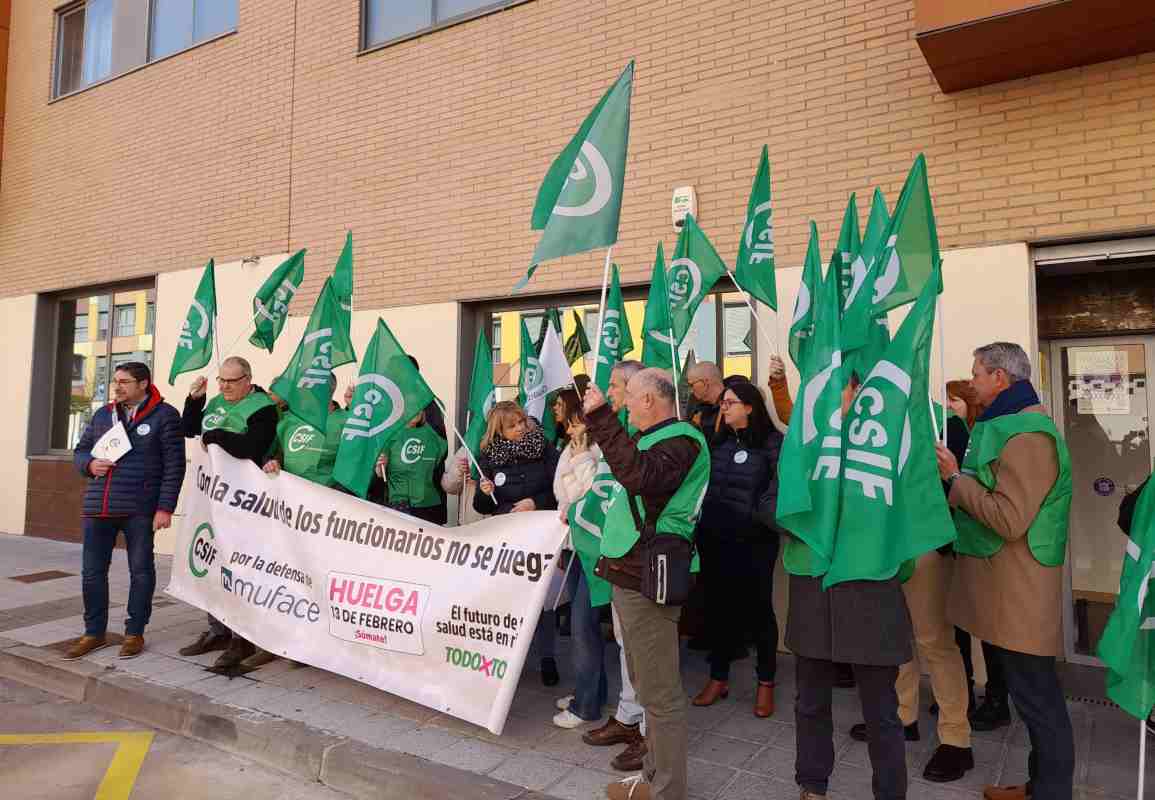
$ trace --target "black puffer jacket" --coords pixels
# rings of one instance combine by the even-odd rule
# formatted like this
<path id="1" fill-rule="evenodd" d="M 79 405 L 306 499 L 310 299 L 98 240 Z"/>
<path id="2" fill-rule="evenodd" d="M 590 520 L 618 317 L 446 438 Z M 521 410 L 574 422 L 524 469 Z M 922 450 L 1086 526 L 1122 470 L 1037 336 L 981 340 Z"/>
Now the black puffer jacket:
<path id="1" fill-rule="evenodd" d="M 711 448 L 711 476 L 701 516 L 701 529 L 725 537 L 739 537 L 745 535 L 766 535 L 770 532 L 751 518 L 766 490 L 776 490 L 778 482 L 777 465 L 783 436 L 774 429 L 764 443 L 749 443 L 747 430 L 734 431 L 724 430 L 713 442 Z"/>
<path id="2" fill-rule="evenodd" d="M 532 498 L 537 510 L 557 509 L 557 502 L 553 492 L 553 482 L 559 458 L 559 452 L 547 442 L 541 457 L 537 460 L 499 466 L 494 465 L 484 450 L 478 453 L 478 465 L 486 476 L 495 483 L 496 507 L 490 496 L 479 490 L 474 493 L 473 504 L 476 512 L 488 515 L 510 513 L 514 504 L 523 499 Z"/>

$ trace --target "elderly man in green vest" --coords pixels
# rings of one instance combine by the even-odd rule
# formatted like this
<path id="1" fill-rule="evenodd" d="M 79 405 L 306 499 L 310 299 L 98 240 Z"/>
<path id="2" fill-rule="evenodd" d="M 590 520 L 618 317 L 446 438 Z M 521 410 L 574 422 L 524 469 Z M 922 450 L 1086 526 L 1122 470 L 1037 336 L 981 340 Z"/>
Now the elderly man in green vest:
<path id="1" fill-rule="evenodd" d="M 643 761 L 643 773 L 606 787 L 609 800 L 684 800 L 687 795 L 687 743 L 686 696 L 680 677 L 678 623 L 690 576 L 693 532 L 711 472 L 708 445 L 696 427 L 675 417 L 675 387 L 668 373 L 658 369 L 644 369 L 631 378 L 626 388 L 625 404 L 634 433 L 631 437 L 608 405 L 602 392 L 591 383 L 583 400 L 590 434 L 600 447 L 616 481 L 606 513 L 597 574 L 613 584 L 613 605 L 619 616 L 629 673 L 646 715 L 648 751 Z"/>
<path id="2" fill-rule="evenodd" d="M 1028 764 L 1029 782 L 1024 786 L 988 787 L 983 794 L 987 800 L 1072 800 L 1075 759 L 1072 727 L 1056 668 L 1056 658 L 1062 651 L 1062 580 L 1071 498 L 1070 462 L 1066 444 L 1042 406 L 1030 381 L 1031 367 L 1026 353 L 1016 343 L 996 342 L 975 350 L 971 382 L 985 411 L 978 417 L 962 466 L 941 443 L 937 451 L 940 473 L 948 485 L 958 531 L 956 570 L 949 600 L 949 613 L 956 626 L 991 644 L 1005 671 L 1010 695 L 1029 732 L 1032 747 Z"/>
<path id="3" fill-rule="evenodd" d="M 253 461 L 258 467 L 262 466 L 275 439 L 278 422 L 277 408 L 264 389 L 252 383 L 252 371 L 248 360 L 233 355 L 222 362 L 217 380 L 220 392 L 212 400 L 207 400 L 207 380 L 202 376 L 195 380 L 185 401 L 182 417 L 182 428 L 186 438 L 200 437 L 202 445 L 216 444 L 233 457 Z M 209 628 L 192 644 L 180 650 L 182 656 L 194 656 L 221 649 L 225 651 L 214 663 L 210 669 L 221 671 L 232 670 L 255 652 L 255 647 L 209 614 Z"/>

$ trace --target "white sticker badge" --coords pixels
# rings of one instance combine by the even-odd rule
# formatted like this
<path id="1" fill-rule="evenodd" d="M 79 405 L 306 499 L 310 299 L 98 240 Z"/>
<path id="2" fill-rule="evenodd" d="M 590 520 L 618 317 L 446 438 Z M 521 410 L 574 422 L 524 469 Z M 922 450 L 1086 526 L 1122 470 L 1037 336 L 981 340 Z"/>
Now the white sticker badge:
<path id="1" fill-rule="evenodd" d="M 744 464 L 748 459 L 748 451 L 741 450 L 736 452 L 733 459 L 736 464 Z"/>
<path id="2" fill-rule="evenodd" d="M 494 484 L 499 487 L 504 486 L 506 482 L 507 478 L 505 472 L 497 472 L 494 477 Z"/>
<path id="3" fill-rule="evenodd" d="M 148 435 L 151 431 L 150 425 L 146 423 L 142 423 L 135 428 L 136 433 L 139 435 L 144 436 Z"/>

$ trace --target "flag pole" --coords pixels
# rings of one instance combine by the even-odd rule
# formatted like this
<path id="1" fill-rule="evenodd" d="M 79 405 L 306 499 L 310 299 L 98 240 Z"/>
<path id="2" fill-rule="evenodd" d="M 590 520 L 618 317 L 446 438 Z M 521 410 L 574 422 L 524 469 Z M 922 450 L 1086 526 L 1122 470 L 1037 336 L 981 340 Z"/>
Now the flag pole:
<path id="1" fill-rule="evenodd" d="M 680 376 L 680 372 L 678 364 L 677 349 L 673 328 L 671 326 L 670 331 L 670 342 L 673 377 L 673 382 L 675 393 L 675 402 L 677 419 L 681 419 L 680 398 L 679 390 Z"/>
<path id="2" fill-rule="evenodd" d="M 567 563 L 558 592 L 555 598 L 553 609 L 556 612 L 560 604 L 561 597 L 564 593 L 566 585 L 573 563 L 578 557 L 577 552 L 571 549 L 571 555 Z"/>
<path id="3" fill-rule="evenodd" d="M 941 291 L 936 298 L 936 313 L 939 324 L 939 357 L 942 415 L 941 440 L 944 446 L 947 444 L 946 427 L 947 392 L 946 388 L 947 378 L 945 371 L 945 323 L 942 313 Z"/>
<path id="4" fill-rule="evenodd" d="M 930 408 L 930 414 L 935 434 L 935 438 L 936 440 L 940 439 L 940 429 L 937 417 L 936 417 L 933 406 L 933 396 L 929 390 L 928 392 L 928 405 Z M 943 425 L 945 426 L 945 413 L 944 411 Z"/>
<path id="5" fill-rule="evenodd" d="M 1146 744 L 1147 739 L 1146 720 L 1141 718 L 1139 722 L 1140 730 L 1140 745 L 1139 764 L 1138 787 L 1138 800 L 1143 800 L 1145 789 Z"/>
<path id="6" fill-rule="evenodd" d="M 774 341 L 771 341 L 769 334 L 765 332 L 763 324 L 751 299 L 747 292 L 739 286 L 735 277 L 731 270 L 727 266 L 726 271 L 736 287 L 743 297 L 751 312 L 756 324 L 755 326 L 765 339 L 767 345 L 771 348 L 774 355 L 778 355 L 780 353 L 777 341 L 777 325 L 774 326 Z"/>
<path id="7" fill-rule="evenodd" d="M 607 299 L 608 283 L 610 275 L 610 270 L 613 247 L 611 244 L 607 249 L 604 265 L 599 308 L 599 334 L 596 341 L 594 353 L 594 364 L 595 376 L 597 367 L 600 362 L 601 338 L 600 333 L 602 325 L 604 321 L 604 316 Z"/>
<path id="8" fill-rule="evenodd" d="M 433 401 L 441 411 L 445 420 L 466 452 L 469 460 L 473 467 L 477 470 L 479 475 L 486 480 L 490 480 L 481 469 L 472 451 L 456 427 L 450 423 L 450 419 L 444 406 L 435 395 Z M 497 504 L 496 498 L 492 495 L 488 495 L 496 506 Z"/>

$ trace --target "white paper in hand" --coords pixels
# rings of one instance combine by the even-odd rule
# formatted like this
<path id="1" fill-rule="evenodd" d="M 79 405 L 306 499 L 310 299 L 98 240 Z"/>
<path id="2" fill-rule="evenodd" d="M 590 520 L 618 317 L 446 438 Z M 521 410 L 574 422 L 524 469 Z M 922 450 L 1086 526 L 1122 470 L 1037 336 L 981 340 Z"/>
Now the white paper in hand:
<path id="1" fill-rule="evenodd" d="M 117 461 L 132 449 L 131 443 L 125 427 L 122 422 L 118 420 L 115 425 L 104 434 L 94 445 L 92 451 L 92 457 L 113 462 Z"/>

